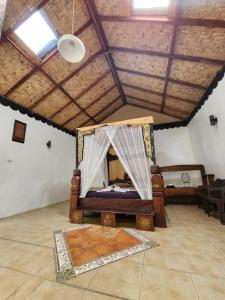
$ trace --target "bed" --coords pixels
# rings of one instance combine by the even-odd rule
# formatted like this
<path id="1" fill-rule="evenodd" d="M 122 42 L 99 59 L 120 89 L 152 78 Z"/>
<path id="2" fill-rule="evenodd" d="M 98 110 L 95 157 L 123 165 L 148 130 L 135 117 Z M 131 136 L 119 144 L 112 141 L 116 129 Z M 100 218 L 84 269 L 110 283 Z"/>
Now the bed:
<path id="1" fill-rule="evenodd" d="M 98 212 L 101 213 L 101 224 L 105 226 L 116 226 L 116 214 L 136 215 L 136 225 L 138 229 L 149 230 L 154 230 L 154 226 L 166 227 L 163 187 L 163 183 L 159 168 L 154 164 L 148 167 L 146 160 L 147 154 L 146 148 L 141 150 L 139 141 L 138 146 L 134 145 L 129 149 L 129 131 L 134 138 L 133 142 L 141 139 L 143 133 L 143 147 L 144 147 L 144 125 L 149 124 L 145 127 L 148 131 L 147 134 L 146 143 L 150 143 L 151 158 L 154 163 L 154 147 L 152 139 L 152 118 L 148 117 L 119 122 L 110 123 L 88 127 L 84 129 L 78 129 L 77 134 L 77 165 L 78 169 L 75 169 L 72 180 L 70 207 L 70 219 L 72 223 L 84 223 L 84 211 Z M 133 182 L 136 190 L 129 191 L 125 193 L 121 192 L 104 192 L 90 191 L 90 183 L 93 179 L 94 174 L 96 174 L 98 163 L 107 152 L 108 142 L 105 137 L 96 137 L 99 132 L 95 128 L 106 129 L 107 137 L 110 137 L 110 141 L 117 150 L 118 157 L 122 162 Z M 118 135 L 122 134 L 120 142 L 120 146 L 124 146 L 118 150 L 117 146 L 113 139 L 120 139 L 115 135 L 115 127 L 124 128 L 122 133 L 118 130 Z M 85 153 L 85 141 L 84 136 L 88 136 L 89 139 L 93 139 L 90 143 L 91 146 L 95 145 L 94 150 L 89 146 Z M 130 156 L 127 161 L 124 154 L 127 150 Z M 113 135 L 107 132 L 112 129 Z M 97 139 L 97 144 L 94 144 L 94 138 Z M 134 136 L 140 131 L 139 136 Z M 132 170 L 136 163 L 136 169 Z M 127 136 L 122 136 L 125 132 Z M 106 150 L 103 148 L 104 142 Z M 146 178 L 150 181 L 145 182 Z M 91 158 L 85 158 L 91 155 Z"/>

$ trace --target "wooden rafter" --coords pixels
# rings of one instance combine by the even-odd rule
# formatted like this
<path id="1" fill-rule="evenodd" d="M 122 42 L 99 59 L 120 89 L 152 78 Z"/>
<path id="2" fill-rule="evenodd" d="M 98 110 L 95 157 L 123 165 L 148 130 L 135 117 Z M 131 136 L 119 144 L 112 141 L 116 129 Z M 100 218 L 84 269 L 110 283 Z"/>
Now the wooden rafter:
<path id="1" fill-rule="evenodd" d="M 104 49 L 105 55 L 106 58 L 110 68 L 116 85 L 119 91 L 122 101 L 125 105 L 126 99 L 117 73 L 112 55 L 109 53 L 109 49 L 107 40 L 101 23 L 98 16 L 97 10 L 95 4 L 93 0 L 84 0 L 91 18 L 93 22 L 95 28 L 99 39 L 103 49 Z"/>

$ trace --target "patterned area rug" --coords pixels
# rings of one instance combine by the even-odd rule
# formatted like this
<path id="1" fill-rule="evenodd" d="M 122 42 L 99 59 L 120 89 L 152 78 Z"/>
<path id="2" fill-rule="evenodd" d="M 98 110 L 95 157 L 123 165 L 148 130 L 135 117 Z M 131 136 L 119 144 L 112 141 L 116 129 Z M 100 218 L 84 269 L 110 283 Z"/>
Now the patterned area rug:
<path id="1" fill-rule="evenodd" d="M 144 250 L 158 246 L 156 243 L 148 239 L 134 230 L 127 228 L 115 228 L 93 225 L 89 225 L 85 224 L 80 226 L 54 232 L 55 241 L 56 273 L 57 280 L 64 281 L 83 273 L 104 265 L 118 260 Z"/>

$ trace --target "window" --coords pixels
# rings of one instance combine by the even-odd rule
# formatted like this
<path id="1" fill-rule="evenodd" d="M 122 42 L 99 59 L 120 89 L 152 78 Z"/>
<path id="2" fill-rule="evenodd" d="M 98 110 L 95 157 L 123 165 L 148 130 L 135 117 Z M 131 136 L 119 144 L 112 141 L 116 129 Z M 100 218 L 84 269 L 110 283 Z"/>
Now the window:
<path id="1" fill-rule="evenodd" d="M 52 24 L 51 24 L 43 10 L 40 10 L 36 12 L 16 29 L 15 32 L 18 36 L 34 53 L 40 57 L 42 57 L 52 50 L 56 46 L 58 37 L 58 33 L 54 30 Z"/>
<path id="2" fill-rule="evenodd" d="M 132 4 L 132 8 L 133 14 L 138 15 L 165 15 L 168 13 L 169 3 L 170 5 L 170 0 L 131 0 Z"/>

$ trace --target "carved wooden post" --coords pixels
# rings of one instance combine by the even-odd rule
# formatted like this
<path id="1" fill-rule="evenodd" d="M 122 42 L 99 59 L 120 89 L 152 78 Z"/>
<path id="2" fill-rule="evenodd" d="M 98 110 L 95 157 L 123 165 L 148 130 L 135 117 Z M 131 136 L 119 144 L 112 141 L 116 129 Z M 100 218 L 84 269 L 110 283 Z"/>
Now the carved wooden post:
<path id="1" fill-rule="evenodd" d="M 71 189 L 70 208 L 70 219 L 71 223 L 83 223 L 83 210 L 77 208 L 79 195 L 80 195 L 80 182 L 81 178 L 80 177 L 81 173 L 79 169 L 75 169 L 77 170 L 74 170 L 73 175 L 71 182 Z"/>
<path id="2" fill-rule="evenodd" d="M 165 208 L 164 197 L 164 191 L 163 180 L 161 175 L 159 166 L 153 165 L 152 167 L 151 165 L 152 182 L 153 202 L 153 207 L 156 214 L 155 217 L 155 225 L 159 227 L 167 227 L 166 222 Z"/>

